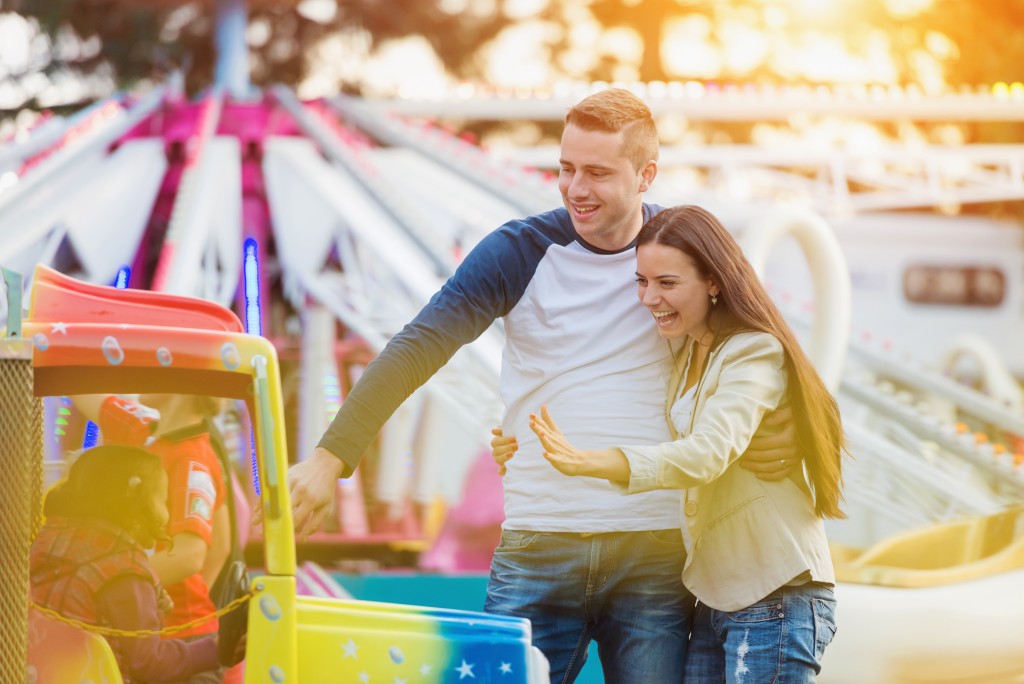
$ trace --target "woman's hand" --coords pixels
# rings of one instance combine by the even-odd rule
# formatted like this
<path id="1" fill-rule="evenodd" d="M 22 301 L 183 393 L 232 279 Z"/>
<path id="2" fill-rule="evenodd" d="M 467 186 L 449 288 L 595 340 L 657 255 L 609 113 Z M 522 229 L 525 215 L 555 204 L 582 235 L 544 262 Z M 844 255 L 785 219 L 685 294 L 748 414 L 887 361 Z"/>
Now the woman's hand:
<path id="1" fill-rule="evenodd" d="M 530 413 L 532 431 L 537 435 L 545 451 L 544 455 L 554 467 L 564 474 L 572 476 L 587 475 L 588 463 L 584 452 L 574 447 L 568 440 L 559 428 L 545 405 L 541 407 L 541 412 L 540 416 Z"/>
<path id="2" fill-rule="evenodd" d="M 165 615 L 170 613 L 174 607 L 174 603 L 170 596 L 161 584 L 156 584 L 157 596 L 157 603 L 159 612 Z"/>
<path id="3" fill-rule="evenodd" d="M 506 464 L 514 455 L 518 448 L 517 441 L 514 435 L 505 436 L 500 426 L 492 429 L 491 434 L 495 436 L 491 439 L 491 445 L 492 455 L 498 467 L 498 474 L 504 476 L 507 471 Z"/>
<path id="4" fill-rule="evenodd" d="M 559 428 L 545 405 L 541 407 L 541 415 L 531 414 L 531 428 L 540 440 L 544 450 L 544 457 L 558 470 L 568 476 L 588 476 L 604 478 L 614 481 L 628 481 L 630 473 L 629 463 L 621 451 L 616 449 L 606 450 L 581 450 L 573 446 Z"/>

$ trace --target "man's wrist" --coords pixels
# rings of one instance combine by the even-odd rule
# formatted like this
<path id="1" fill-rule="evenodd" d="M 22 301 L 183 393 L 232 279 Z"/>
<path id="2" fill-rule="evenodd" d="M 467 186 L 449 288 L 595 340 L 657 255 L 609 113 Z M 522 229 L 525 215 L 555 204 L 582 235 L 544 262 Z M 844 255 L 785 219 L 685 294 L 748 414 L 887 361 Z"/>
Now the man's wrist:
<path id="1" fill-rule="evenodd" d="M 332 452 L 322 446 L 317 446 L 314 450 L 314 457 L 328 464 L 332 469 L 334 474 L 333 479 L 340 479 L 346 470 L 346 464 L 342 459 Z"/>

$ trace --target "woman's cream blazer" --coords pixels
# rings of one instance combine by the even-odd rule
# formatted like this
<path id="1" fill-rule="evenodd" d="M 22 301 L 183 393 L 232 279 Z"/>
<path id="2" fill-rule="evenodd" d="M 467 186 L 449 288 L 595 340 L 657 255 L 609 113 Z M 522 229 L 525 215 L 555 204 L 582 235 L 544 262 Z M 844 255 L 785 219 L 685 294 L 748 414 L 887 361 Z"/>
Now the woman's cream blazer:
<path id="1" fill-rule="evenodd" d="M 822 520 L 816 513 L 804 473 L 798 469 L 790 478 L 779 481 L 764 481 L 735 462 L 745 452 L 763 417 L 785 401 L 786 378 L 784 349 L 775 337 L 767 333 L 747 332 L 734 335 L 710 354 L 696 389 L 689 425 L 674 426 L 678 439 L 660 445 L 619 447 L 630 461 L 631 475 L 627 490 L 632 493 L 657 489 L 686 489 L 683 512 L 687 557 L 683 574 L 684 585 L 702 602 L 715 609 L 733 611 L 747 607 L 778 588 L 800 578 L 834 584 L 834 572 Z M 686 347 L 679 356 L 670 383 L 665 416 L 679 395 L 689 351 Z"/>

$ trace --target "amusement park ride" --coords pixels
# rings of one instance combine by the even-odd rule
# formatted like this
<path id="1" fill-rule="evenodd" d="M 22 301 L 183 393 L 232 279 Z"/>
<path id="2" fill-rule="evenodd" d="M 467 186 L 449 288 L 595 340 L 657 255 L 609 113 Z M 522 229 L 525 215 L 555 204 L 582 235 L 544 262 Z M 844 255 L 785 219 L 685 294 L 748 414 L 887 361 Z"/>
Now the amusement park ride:
<path id="1" fill-rule="evenodd" d="M 529 624 L 474 614 L 346 600 L 324 572 L 298 567 L 284 480 L 288 461 L 308 455 L 362 367 L 421 307 L 486 231 L 513 217 L 558 206 L 558 193 L 543 171 L 559 158 L 554 149 L 532 148 L 493 154 L 446 131 L 435 119 L 556 119 L 592 85 L 531 94 L 458 91 L 434 100 L 365 101 L 345 96 L 303 103 L 289 88 L 250 89 L 226 49 L 216 85 L 193 102 L 175 79 L 144 93 L 120 93 L 69 117 L 55 117 L 0 149 L 0 266 L 28 276 L 23 289 L 9 289 L 8 334 L 20 319 L 20 298 L 33 303 L 20 335 L 30 343 L 36 396 L 45 397 L 43 455 L 58 470 L 65 451 L 82 445 L 84 425 L 69 425 L 61 397 L 86 392 L 186 391 L 199 385 L 236 400 L 244 417 L 238 471 L 245 504 L 264 508 L 265 529 L 239 524 L 264 573 L 250 616 L 246 682 L 332 681 L 356 666 L 338 650 L 353 642 L 382 657 L 378 670 L 350 670 L 376 681 L 457 681 L 477 662 L 475 681 L 546 681 L 546 665 L 529 646 Z M 907 210 L 1024 199 L 1024 145 L 964 146 L 910 150 L 776 151 L 744 146 L 667 147 L 650 201 L 707 203 L 737 235 L 840 399 L 851 457 L 845 465 L 847 520 L 828 523 L 837 567 L 840 630 L 826 654 L 821 682 L 1020 682 L 1024 673 L 1024 401 L 1017 378 L 1024 373 L 1024 355 L 1014 342 L 1024 334 L 1024 251 L 1020 226 Z M 374 470 L 339 483 L 339 503 L 329 531 L 312 536 L 298 551 L 413 559 L 431 532 L 428 512 L 439 497 L 454 503 L 502 410 L 497 383 L 503 332 L 497 324 L 460 353 L 389 421 L 370 460 Z M 716 89 L 697 84 L 635 85 L 658 116 L 682 112 L 691 119 L 770 120 L 799 112 L 874 119 L 1024 120 L 1024 93 L 1007 92 L 929 97 L 914 92 Z M 99 353 L 106 338 L 115 338 L 121 362 Z M 156 348 L 166 348 L 176 363 L 163 365 Z M 954 380 L 968 366 L 973 386 Z"/>

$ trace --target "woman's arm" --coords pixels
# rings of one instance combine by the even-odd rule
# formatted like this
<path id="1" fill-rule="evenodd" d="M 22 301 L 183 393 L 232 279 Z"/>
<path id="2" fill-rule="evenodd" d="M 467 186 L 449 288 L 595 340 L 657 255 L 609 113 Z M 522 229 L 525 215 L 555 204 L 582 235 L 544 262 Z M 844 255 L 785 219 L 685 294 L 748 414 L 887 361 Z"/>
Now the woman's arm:
<path id="1" fill-rule="evenodd" d="M 690 433 L 684 438 L 654 446 L 625 446 L 621 448 L 630 465 L 629 492 L 671 488 L 687 488 L 706 484 L 716 479 L 745 452 L 765 414 L 774 409 L 781 403 L 786 389 L 785 354 L 781 344 L 771 335 L 761 333 L 733 339 L 722 351 L 723 356 L 717 386 L 701 407 Z"/>
<path id="2" fill-rule="evenodd" d="M 568 475 L 582 475 L 605 478 L 615 482 L 628 482 L 629 492 L 697 486 L 715 480 L 745 451 L 763 416 L 781 402 L 785 389 L 784 352 L 780 343 L 769 334 L 756 334 L 732 341 L 724 348 L 717 388 L 706 401 L 688 437 L 652 446 L 626 446 L 604 450 L 580 450 L 572 446 L 544 407 L 540 416 L 531 416 L 531 426 L 545 448 L 545 457 L 559 470 Z"/>
<path id="3" fill-rule="evenodd" d="M 564 474 L 572 476 L 586 476 L 602 478 L 624 483 L 630 479 L 629 463 L 623 453 L 619 449 L 596 450 L 580 450 L 572 445 L 559 428 L 545 405 L 541 407 L 540 417 L 532 413 L 530 427 L 540 440 L 545 450 L 543 455 L 557 469 Z"/>
<path id="4" fill-rule="evenodd" d="M 180 639 L 162 639 L 158 636 L 143 637 L 112 637 L 117 649 L 122 655 L 121 665 L 130 678 L 142 681 L 169 681 L 186 680 L 197 673 L 218 668 L 216 639 L 212 637 L 188 642 Z M 158 630 L 161 624 L 159 617 L 155 587 L 143 578 L 135 575 L 125 575 L 111 581 L 102 588 L 97 597 L 99 615 L 113 628 L 125 630 Z"/>

